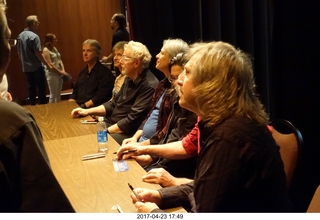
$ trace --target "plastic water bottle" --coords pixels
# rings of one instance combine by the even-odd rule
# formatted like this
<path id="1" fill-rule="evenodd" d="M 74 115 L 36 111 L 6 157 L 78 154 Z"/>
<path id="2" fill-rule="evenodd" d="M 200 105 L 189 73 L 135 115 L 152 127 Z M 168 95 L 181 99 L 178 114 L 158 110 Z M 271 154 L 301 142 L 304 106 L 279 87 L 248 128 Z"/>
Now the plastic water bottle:
<path id="1" fill-rule="evenodd" d="M 108 150 L 107 146 L 108 136 L 107 131 L 107 127 L 103 117 L 99 117 L 98 119 L 97 128 L 97 135 L 98 147 L 98 151 L 104 151 Z"/>

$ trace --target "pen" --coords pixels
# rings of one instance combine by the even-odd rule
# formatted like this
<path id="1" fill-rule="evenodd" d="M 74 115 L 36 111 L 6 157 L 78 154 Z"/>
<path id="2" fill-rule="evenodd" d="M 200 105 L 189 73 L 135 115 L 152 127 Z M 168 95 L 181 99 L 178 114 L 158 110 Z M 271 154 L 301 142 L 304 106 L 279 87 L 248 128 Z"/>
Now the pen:
<path id="1" fill-rule="evenodd" d="M 88 160 L 98 158 L 105 157 L 106 154 L 104 153 L 99 153 L 95 154 L 92 154 L 83 156 L 82 159 L 83 160 Z"/>
<path id="2" fill-rule="evenodd" d="M 96 124 L 97 122 L 93 120 L 81 120 L 80 122 L 83 124 Z"/>
<path id="3" fill-rule="evenodd" d="M 136 149 L 131 149 L 133 150 L 128 150 L 123 152 L 122 154 L 125 154 L 135 152 L 138 150 Z M 113 152 L 113 154 L 116 154 L 118 152 Z"/>
<path id="4" fill-rule="evenodd" d="M 123 213 L 123 212 L 120 206 L 117 204 L 116 206 L 119 213 Z"/>
<path id="5" fill-rule="evenodd" d="M 131 190 L 137 199 L 138 201 L 142 202 L 142 201 L 135 192 L 134 189 L 130 183 L 128 183 L 128 185 Z"/>

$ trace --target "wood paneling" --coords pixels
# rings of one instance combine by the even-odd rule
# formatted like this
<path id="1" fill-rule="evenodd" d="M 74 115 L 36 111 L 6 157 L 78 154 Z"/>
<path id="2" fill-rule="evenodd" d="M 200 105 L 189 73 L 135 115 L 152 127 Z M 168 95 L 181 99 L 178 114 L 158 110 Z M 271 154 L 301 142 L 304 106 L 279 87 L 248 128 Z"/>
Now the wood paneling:
<path id="1" fill-rule="evenodd" d="M 102 55 L 108 55 L 111 51 L 111 41 L 113 32 L 110 26 L 110 20 L 113 14 L 117 12 L 122 12 L 121 7 L 121 0 L 7 0 L 8 9 L 6 16 L 15 22 L 8 21 L 12 33 L 12 37 L 16 37 L 25 27 L 25 20 L 28 15 L 37 15 L 40 22 L 38 33 L 42 43 L 44 42 L 44 37 L 46 33 L 52 33 L 56 34 L 58 41 L 55 45 L 61 54 L 65 67 L 66 71 L 70 73 L 73 77 L 71 81 L 65 84 L 63 89 L 69 89 L 72 82 L 76 79 L 78 74 L 85 66 L 82 57 L 82 44 L 85 39 L 92 38 L 98 40 L 102 47 Z M 27 98 L 27 82 L 21 68 L 21 63 L 17 54 L 16 48 L 12 48 L 11 62 L 7 71 L 9 84 L 9 91 L 12 93 L 14 101 L 20 103 Z"/>

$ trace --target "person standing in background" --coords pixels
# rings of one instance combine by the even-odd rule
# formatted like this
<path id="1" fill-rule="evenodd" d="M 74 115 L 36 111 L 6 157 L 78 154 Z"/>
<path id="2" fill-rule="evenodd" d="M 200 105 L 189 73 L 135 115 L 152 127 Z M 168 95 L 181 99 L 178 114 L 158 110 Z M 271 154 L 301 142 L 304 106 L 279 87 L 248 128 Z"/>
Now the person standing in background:
<path id="1" fill-rule="evenodd" d="M 126 28 L 126 23 L 127 25 L 126 19 L 124 15 L 120 13 L 115 13 L 112 17 L 110 21 L 111 23 L 111 29 L 115 31 L 112 38 L 111 48 L 113 48 L 115 44 L 121 41 L 129 41 L 129 33 Z M 101 60 L 102 63 L 112 62 L 113 57 L 113 53 L 112 52 L 107 56 L 103 56 Z M 117 76 L 118 75 L 121 73 L 117 72 Z M 111 68 L 113 69 L 113 63 Z"/>
<path id="2" fill-rule="evenodd" d="M 55 103 L 61 101 L 61 93 L 63 82 L 62 76 L 67 76 L 68 78 L 68 74 L 65 72 L 63 62 L 62 62 L 60 53 L 54 45 L 57 40 L 56 36 L 52 33 L 48 33 L 45 37 L 44 47 L 43 52 L 44 59 L 52 66 L 52 69 L 45 68 L 46 76 L 50 93 L 49 103 Z"/>
<path id="3" fill-rule="evenodd" d="M 46 82 L 45 73 L 43 65 L 44 63 L 50 70 L 51 67 L 44 58 L 42 53 L 40 37 L 35 33 L 38 29 L 40 23 L 36 15 L 31 15 L 26 18 L 26 23 L 27 27 L 19 34 L 18 38 L 17 49 L 19 57 L 22 63 L 22 70 L 25 74 L 27 78 L 28 85 L 29 99 L 31 105 L 36 105 L 36 98 L 38 94 L 39 104 L 47 104 L 46 91 Z"/>

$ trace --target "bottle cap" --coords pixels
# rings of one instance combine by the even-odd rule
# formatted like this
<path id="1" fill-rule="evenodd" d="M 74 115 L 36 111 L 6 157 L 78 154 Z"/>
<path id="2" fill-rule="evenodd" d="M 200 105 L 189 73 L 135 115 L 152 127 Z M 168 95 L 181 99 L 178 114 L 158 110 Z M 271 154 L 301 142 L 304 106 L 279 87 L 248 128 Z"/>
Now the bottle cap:
<path id="1" fill-rule="evenodd" d="M 98 121 L 100 122 L 104 121 L 104 117 L 98 117 Z"/>

